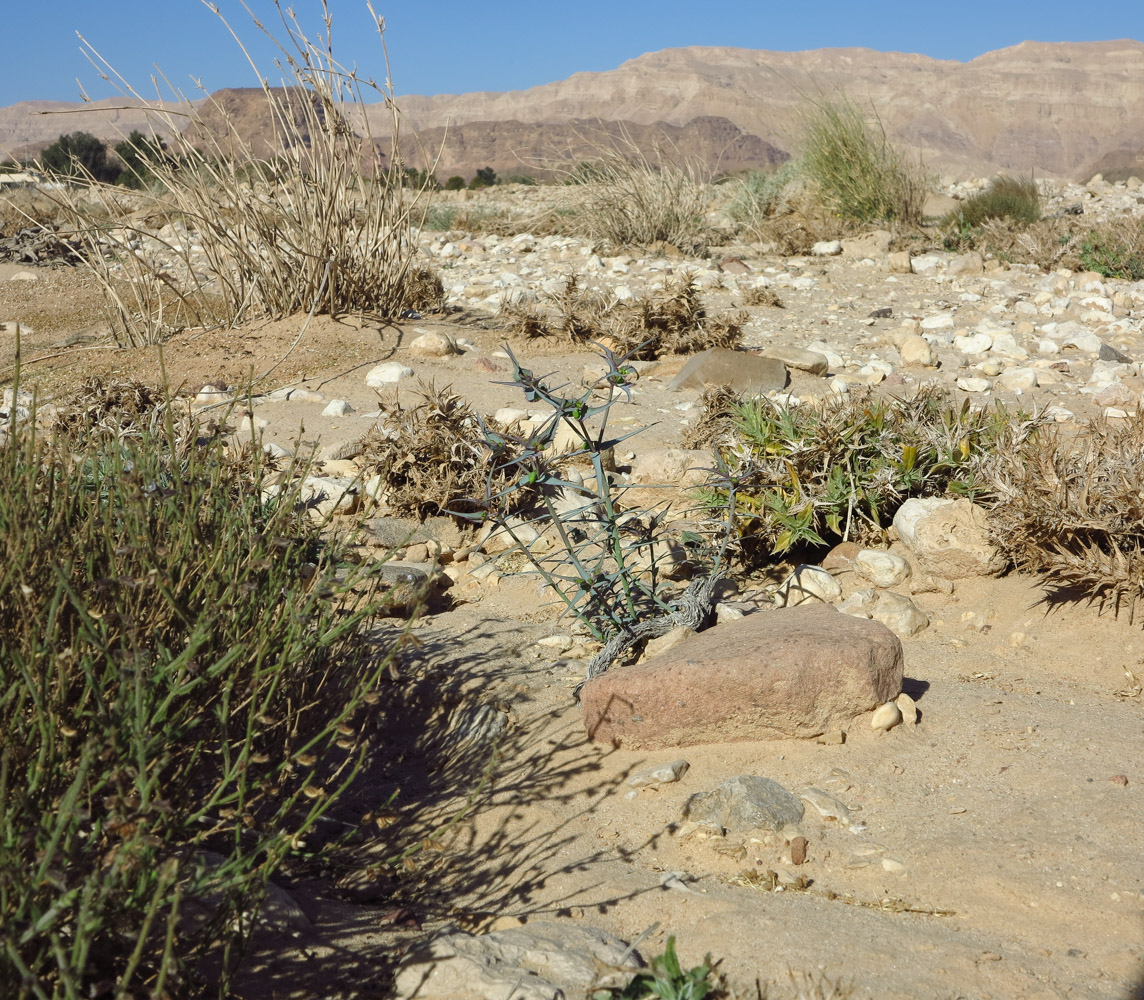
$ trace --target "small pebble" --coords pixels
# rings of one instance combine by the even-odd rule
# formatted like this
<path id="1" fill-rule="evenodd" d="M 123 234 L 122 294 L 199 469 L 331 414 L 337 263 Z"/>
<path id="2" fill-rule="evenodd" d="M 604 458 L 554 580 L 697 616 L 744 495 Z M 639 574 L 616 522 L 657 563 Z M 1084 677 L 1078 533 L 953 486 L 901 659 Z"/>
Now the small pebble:
<path id="1" fill-rule="evenodd" d="M 1118 774 L 1110 777 L 1110 782 L 1125 787 L 1127 787 L 1129 783 L 1127 776 L 1122 774 Z"/>
<path id="2" fill-rule="evenodd" d="M 906 865 L 902 862 L 896 859 L 888 857 L 884 857 L 881 862 L 883 870 L 893 873 L 900 873 L 905 871 Z"/>
<path id="3" fill-rule="evenodd" d="M 913 725 L 917 724 L 918 714 L 916 703 L 907 693 L 903 692 L 895 699 L 895 703 L 900 711 L 903 722 L 909 725 Z"/>
<path id="4" fill-rule="evenodd" d="M 808 840 L 802 836 L 797 836 L 790 841 L 790 849 L 791 863 L 794 865 L 801 865 L 805 863 L 807 856 Z"/>
<path id="5" fill-rule="evenodd" d="M 878 731 L 888 731 L 903 722 L 903 714 L 896 702 L 887 702 L 876 710 L 871 719 L 871 729 Z"/>
<path id="6" fill-rule="evenodd" d="M 658 765 L 645 769 L 630 776 L 627 780 L 628 785 L 634 788 L 653 786 L 671 783 L 678 781 L 684 776 L 689 768 L 689 762 L 681 759 L 672 762 Z"/>

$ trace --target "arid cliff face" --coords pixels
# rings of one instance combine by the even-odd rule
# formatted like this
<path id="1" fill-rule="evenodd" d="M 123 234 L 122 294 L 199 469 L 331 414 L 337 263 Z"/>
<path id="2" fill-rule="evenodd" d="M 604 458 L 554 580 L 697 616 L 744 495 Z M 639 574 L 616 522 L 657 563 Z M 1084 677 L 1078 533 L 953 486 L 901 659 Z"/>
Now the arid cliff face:
<path id="1" fill-rule="evenodd" d="M 626 132 L 641 145 L 658 140 L 718 171 L 761 165 L 797 151 L 798 109 L 817 96 L 841 92 L 876 111 L 889 135 L 920 150 L 933 168 L 955 175 L 984 174 L 1000 169 L 1063 177 L 1086 177 L 1096 171 L 1144 170 L 1144 43 L 1132 40 L 1087 43 L 1023 43 L 962 63 L 866 49 L 829 49 L 790 53 L 714 47 L 687 47 L 646 54 L 607 72 L 585 73 L 523 91 L 400 97 L 408 137 L 421 140 L 404 145 L 408 162 L 419 165 L 436 155 L 439 178 L 492 165 L 499 174 L 542 173 L 545 161 L 572 162 L 590 153 L 593 134 Z M 34 112 L 67 110 L 67 105 L 31 102 L 0 110 L 0 152 L 41 146 L 62 133 L 80 128 L 111 139 L 146 124 L 143 113 L 123 109 L 44 115 Z M 242 121 L 242 133 L 262 149 L 273 134 L 258 90 L 228 90 L 225 106 Z M 389 116 L 380 104 L 367 109 L 374 134 L 388 136 Z"/>

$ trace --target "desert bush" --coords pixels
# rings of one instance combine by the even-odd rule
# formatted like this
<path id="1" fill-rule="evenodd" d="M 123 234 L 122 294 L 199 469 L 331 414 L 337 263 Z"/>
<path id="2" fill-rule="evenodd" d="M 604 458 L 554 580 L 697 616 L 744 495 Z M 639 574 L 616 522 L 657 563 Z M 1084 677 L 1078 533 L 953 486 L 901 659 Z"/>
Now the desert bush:
<path id="1" fill-rule="evenodd" d="M 741 341 L 743 327 L 748 317 L 741 312 L 712 315 L 708 313 L 698 289 L 688 275 L 683 275 L 667 285 L 663 290 L 621 305 L 609 332 L 617 350 L 624 355 L 643 360 L 653 359 L 663 354 L 692 354 L 714 347 L 732 348 Z"/>
<path id="2" fill-rule="evenodd" d="M 459 175 L 453 175 L 448 178 L 443 188 L 448 191 L 454 191 L 463 190 L 466 186 L 464 178 Z"/>
<path id="3" fill-rule="evenodd" d="M 381 475 L 386 503 L 398 513 L 422 518 L 444 514 L 464 515 L 482 506 L 471 498 L 481 496 L 490 483 L 500 490 L 512 479 L 508 467 L 492 478 L 484 464 L 486 430 L 480 418 L 463 399 L 448 388 L 438 388 L 432 383 L 420 382 L 418 403 L 403 407 L 398 401 L 388 407 L 384 419 L 364 437 L 361 461 L 365 470 Z"/>
<path id="4" fill-rule="evenodd" d="M 99 182 L 114 182 L 120 173 L 119 168 L 109 162 L 107 147 L 103 141 L 88 132 L 77 131 L 61 136 L 42 151 L 39 158 L 39 165 L 46 172 L 59 177 L 80 180 L 90 179 Z"/>
<path id="5" fill-rule="evenodd" d="M 392 317 L 405 309 L 412 250 L 407 234 L 424 210 L 417 196 L 406 196 L 394 110 L 394 146 L 387 161 L 373 137 L 363 110 L 366 93 L 394 108 L 389 89 L 363 80 L 335 60 L 328 36 L 312 42 L 291 12 L 281 12 L 290 41 L 280 47 L 287 85 L 262 88 L 267 117 L 275 125 L 275 151 L 270 162 L 255 150 L 237 122 L 210 95 L 192 110 L 189 126 L 170 106 L 152 108 L 154 127 L 146 142 L 168 135 L 172 156 L 150 166 L 155 182 L 127 208 L 117 192 L 89 172 L 83 198 L 64 187 L 56 197 L 76 236 L 86 244 L 84 258 L 104 287 L 114 334 L 124 344 L 155 343 L 180 327 L 232 325 L 254 316 L 282 317 L 299 311 L 368 312 Z M 183 233 L 161 238 L 140 227 L 139 218 L 177 219 Z M 88 54 L 113 79 L 122 79 L 93 51 Z M 174 92 L 180 109 L 192 108 L 182 93 Z M 269 168 L 251 175 L 249 166 L 263 161 Z M 129 84 L 122 85 L 127 97 L 143 100 Z M 322 3 L 328 32 L 330 11 Z"/>
<path id="6" fill-rule="evenodd" d="M 727 442 L 726 419 L 711 424 L 719 452 L 739 484 L 735 513 L 748 557 L 767 559 L 802 544 L 825 545 L 841 539 L 871 540 L 879 537 L 902 502 L 909 497 L 950 494 L 972 498 L 987 488 L 981 466 L 1019 434 L 1024 417 L 1011 415 L 1001 407 L 974 411 L 967 402 L 957 408 L 937 391 L 925 391 L 908 401 L 857 393 L 835 400 L 788 407 L 760 397 L 733 402 L 723 397 L 708 398 L 724 414 L 733 413 L 734 439 Z M 707 492 L 715 504 L 725 503 L 725 493 Z"/>
<path id="7" fill-rule="evenodd" d="M 521 364 L 506 344 L 513 367 L 513 381 L 530 403 L 541 403 L 551 412 L 527 437 L 499 431 L 485 431 L 487 479 L 482 494 L 465 502 L 464 514 L 507 535 L 531 569 L 541 575 L 561 604 L 605 646 L 589 663 L 587 677 L 592 678 L 633 648 L 682 624 L 697 630 L 709 624 L 715 592 L 730 540 L 730 521 L 713 514 L 682 539 L 694 568 L 691 581 L 681 593 L 660 565 L 673 553 L 666 531 L 666 508 L 628 505 L 639 488 L 614 484 L 609 472 L 615 447 L 632 435 L 613 438 L 608 433 L 609 414 L 639 377 L 627 358 L 601 347 L 605 370 L 600 379 L 577 395 L 567 395 Z M 728 483 L 729 509 L 734 505 L 735 485 Z M 542 537 L 551 539 L 551 547 L 534 544 Z"/>
<path id="8" fill-rule="evenodd" d="M 649 969 L 638 973 L 625 985 L 592 990 L 590 1000 L 703 1000 L 709 996 L 726 995 L 719 983 L 712 957 L 708 953 L 700 965 L 686 970 L 682 967 L 675 950 L 675 937 L 668 937 L 663 955 L 652 957 Z"/>
<path id="9" fill-rule="evenodd" d="M 0 995 L 20 1000 L 219 995 L 257 919 L 266 882 L 298 849 L 359 768 L 375 715 L 386 650 L 362 641 L 362 628 L 379 609 L 381 594 L 371 572 L 352 569 L 343 583 L 339 547 L 326 541 L 292 485 L 270 498 L 270 469 L 257 449 L 230 450 L 219 433 L 174 416 L 165 394 L 142 386 L 91 382 L 62 414 L 50 440 L 14 427 L 0 458 L 0 689 Z M 305 470 L 297 464 L 279 471 L 289 483 Z M 207 968 L 223 982 L 206 983 Z"/>
<path id="10" fill-rule="evenodd" d="M 477 170 L 473 178 L 469 183 L 468 188 L 472 190 L 495 186 L 499 183 L 499 179 L 494 169 L 486 166 Z"/>
<path id="11" fill-rule="evenodd" d="M 826 202 L 843 217 L 861 222 L 892 220 L 907 224 L 918 224 L 921 220 L 927 185 L 925 172 L 921 163 L 891 144 L 877 116 L 870 117 L 846 97 L 824 97 L 808 101 L 802 113 L 801 128 L 801 170 L 815 185 Z"/>
<path id="12" fill-rule="evenodd" d="M 786 189 L 799 174 L 801 167 L 797 162 L 789 160 L 773 170 L 750 170 L 745 176 L 731 181 L 732 192 L 727 211 L 736 222 L 748 229 L 754 228 L 775 214 Z"/>
<path id="13" fill-rule="evenodd" d="M 706 245 L 709 235 L 706 219 L 709 197 L 702 168 L 671 157 L 664 150 L 648 154 L 642 151 L 629 139 L 621 139 L 616 145 L 603 148 L 596 160 L 577 166 L 573 174 L 576 184 L 576 217 L 571 228 L 591 238 L 614 247 L 645 246 L 663 242 L 689 253 L 698 251 Z"/>
<path id="14" fill-rule="evenodd" d="M 943 219 L 943 227 L 948 230 L 960 231 L 976 229 L 988 220 L 1003 219 L 1019 225 L 1026 226 L 1038 221 L 1042 217 L 1041 196 L 1035 180 L 1031 178 L 1016 178 L 1006 175 L 998 175 L 992 179 L 986 189 L 971 196 Z"/>
<path id="15" fill-rule="evenodd" d="M 1137 600 L 1144 596 L 1144 442 L 1144 423 L 1137 419 L 1118 424 L 1100 418 L 1078 436 L 1068 439 L 1055 425 L 1041 426 L 1019 442 L 1019 446 L 1002 454 L 989 476 L 993 493 L 990 516 L 996 537 L 1016 566 L 1039 574 L 1051 593 L 1079 595 L 1118 611 L 1126 603 L 1132 611 Z"/>
<path id="16" fill-rule="evenodd" d="M 540 305 L 508 304 L 501 309 L 501 318 L 510 332 L 528 338 L 562 336 L 577 344 L 607 338 L 613 350 L 637 360 L 651 360 L 665 354 L 691 354 L 713 347 L 733 347 L 739 343 L 747 316 L 740 311 L 710 315 L 698 290 L 688 275 L 682 275 L 659 291 L 625 302 L 608 301 L 582 287 L 578 278 L 570 273 L 559 290 L 542 293 Z"/>
<path id="17" fill-rule="evenodd" d="M 745 290 L 742 294 L 743 304 L 749 306 L 763 306 L 775 308 L 785 308 L 780 296 L 771 288 L 766 286 L 757 286 Z"/>
<path id="18" fill-rule="evenodd" d="M 1077 263 L 1085 270 L 1096 272 L 1106 277 L 1135 281 L 1144 280 L 1144 223 L 1138 218 L 1126 218 L 1112 220 L 1088 232 L 1080 238 L 1076 251 Z"/>

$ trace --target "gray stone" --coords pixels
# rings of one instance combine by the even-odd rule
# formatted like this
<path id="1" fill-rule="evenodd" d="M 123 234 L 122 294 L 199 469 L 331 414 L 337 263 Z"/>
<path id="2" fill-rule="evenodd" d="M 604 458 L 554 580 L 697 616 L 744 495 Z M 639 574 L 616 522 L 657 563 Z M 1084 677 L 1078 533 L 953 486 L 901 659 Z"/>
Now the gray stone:
<path id="1" fill-rule="evenodd" d="M 711 451 L 702 449 L 661 448 L 638 453 L 631 467 L 630 481 L 634 484 L 648 485 L 691 486 L 700 485 L 710 477 L 710 469 L 716 464 Z"/>
<path id="2" fill-rule="evenodd" d="M 632 787 L 646 787 L 672 783 L 680 780 L 689 768 L 689 762 L 681 759 L 667 763 L 644 769 L 630 776 L 627 780 L 627 784 Z"/>
<path id="3" fill-rule="evenodd" d="M 388 384 L 396 383 L 402 379 L 413 375 L 413 369 L 398 362 L 386 362 L 371 369 L 366 375 L 365 384 L 370 387 L 381 387 Z"/>
<path id="4" fill-rule="evenodd" d="M 986 511 L 965 499 L 928 498 L 924 499 L 911 498 L 900 507 L 894 518 L 894 526 L 901 540 L 914 554 L 919 568 L 924 572 L 949 579 L 1000 575 L 1007 567 L 1007 560 L 990 536 Z"/>
<path id="5" fill-rule="evenodd" d="M 838 240 L 831 241 L 819 241 L 812 245 L 811 253 L 817 256 L 832 256 L 841 254 L 843 249 L 842 241 Z"/>
<path id="6" fill-rule="evenodd" d="M 947 265 L 947 273 L 951 275 L 979 275 L 984 273 L 984 261 L 982 255 L 974 250 L 952 258 Z"/>
<path id="7" fill-rule="evenodd" d="M 784 389 L 787 384 L 788 375 L 786 367 L 780 360 L 724 348 L 711 348 L 690 358 L 670 385 L 671 390 L 692 389 L 701 389 L 712 386 L 727 385 L 740 392 L 763 393 Z"/>
<path id="8" fill-rule="evenodd" d="M 1098 354 L 1098 360 L 1123 364 L 1129 364 L 1133 363 L 1133 359 L 1110 345 L 1102 342 Z"/>
<path id="9" fill-rule="evenodd" d="M 910 576 L 911 570 L 908 562 L 897 554 L 875 549 L 863 549 L 856 554 L 853 560 L 853 569 L 862 577 L 880 588 L 894 587 L 906 580 Z"/>
<path id="10" fill-rule="evenodd" d="M 558 1000 L 585 995 L 589 987 L 609 985 L 596 979 L 600 969 L 618 970 L 615 986 L 625 984 L 645 963 L 620 939 L 600 929 L 567 923 L 535 921 L 518 928 L 508 928 L 477 936 L 447 928 L 413 947 L 397 968 L 394 984 L 396 996 L 410 1000 L 467 1000 Z"/>
<path id="11" fill-rule="evenodd" d="M 584 684 L 581 695 L 585 725 L 592 739 L 634 750 L 788 737 L 812 738 L 828 730 L 846 727 L 854 718 L 895 697 L 901 690 L 903 659 L 901 641 L 882 624 L 838 614 L 833 608 L 818 603 L 797 608 L 760 612 L 708 629 L 680 642 L 668 652 L 643 664 L 614 668 Z"/>
<path id="12" fill-rule="evenodd" d="M 829 571 L 817 566 L 804 564 L 798 566 L 775 592 L 775 602 L 778 607 L 793 607 L 810 602 L 819 602 L 830 603 L 841 598 L 842 588 Z"/>
<path id="13" fill-rule="evenodd" d="M 710 822 L 718 825 L 728 832 L 742 832 L 753 829 L 779 831 L 802 822 L 804 810 L 800 801 L 780 784 L 766 777 L 750 775 L 742 775 L 727 780 L 710 792 L 696 794 L 687 799 L 682 818 L 697 822 Z"/>
<path id="14" fill-rule="evenodd" d="M 765 356 L 779 360 L 789 367 L 817 375 L 825 375 L 829 368 L 829 362 L 826 356 L 818 352 L 793 347 L 778 345 L 767 346 Z"/>

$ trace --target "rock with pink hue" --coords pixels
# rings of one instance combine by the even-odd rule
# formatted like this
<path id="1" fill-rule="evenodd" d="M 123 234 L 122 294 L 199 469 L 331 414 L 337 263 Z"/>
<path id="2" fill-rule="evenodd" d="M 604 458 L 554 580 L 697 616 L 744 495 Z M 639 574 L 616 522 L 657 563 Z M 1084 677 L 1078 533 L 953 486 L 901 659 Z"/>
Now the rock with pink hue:
<path id="1" fill-rule="evenodd" d="M 823 604 L 755 613 L 687 638 L 662 655 L 637 666 L 615 667 L 584 685 L 581 698 L 586 727 L 592 739 L 634 750 L 779 738 L 812 738 L 826 731 L 844 728 L 857 716 L 895 698 L 901 691 L 903 656 L 901 641 L 881 623 L 843 615 Z"/>

